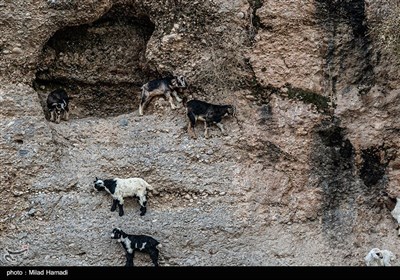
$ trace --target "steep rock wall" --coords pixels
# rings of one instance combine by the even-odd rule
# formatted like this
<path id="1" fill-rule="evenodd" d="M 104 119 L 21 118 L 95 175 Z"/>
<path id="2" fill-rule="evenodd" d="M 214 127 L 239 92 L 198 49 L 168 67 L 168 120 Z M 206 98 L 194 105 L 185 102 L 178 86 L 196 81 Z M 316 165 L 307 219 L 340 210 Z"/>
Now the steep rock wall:
<path id="1" fill-rule="evenodd" d="M 2 35 L 0 46 L 1 159 L 1 179 L 7 187 L 2 189 L 0 248 L 3 252 L 2 265 L 121 265 L 125 262 L 122 249 L 108 238 L 112 228 L 118 226 L 129 232 L 153 235 L 163 243 L 161 265 L 361 265 L 366 254 L 374 247 L 389 249 L 398 255 L 399 242 L 389 210 L 382 203 L 383 191 L 398 197 L 397 120 L 398 66 L 391 63 L 391 54 L 377 48 L 368 29 L 379 15 L 378 6 L 371 1 L 347 0 L 333 1 L 177 1 L 117 0 L 113 1 L 35 0 L 0 2 Z M 187 122 L 183 106 L 173 112 L 162 98 L 153 101 L 143 117 L 137 116 L 138 86 L 147 80 L 170 72 L 186 74 L 190 83 L 189 96 L 213 102 L 234 104 L 238 109 L 237 117 L 223 120 L 229 136 L 222 136 L 218 129 L 212 128 L 210 140 L 204 138 L 201 124 L 195 127 L 200 139 L 191 140 L 186 132 Z M 158 190 L 149 197 L 148 213 L 141 218 L 136 200 L 127 200 L 124 218 L 110 211 L 111 197 L 93 191 L 94 176 L 108 177 L 142 176 Z M 42 103 L 50 89 L 62 85 L 74 98 L 71 102 L 71 120 L 58 124 L 48 123 Z M 8 251 L 29 247 L 27 251 L 11 260 L 4 257 Z M 135 256 L 136 265 L 151 265 L 146 255 Z M 144 34 L 136 24 L 146 25 Z M 117 36 L 122 33 L 129 39 L 125 41 Z"/>

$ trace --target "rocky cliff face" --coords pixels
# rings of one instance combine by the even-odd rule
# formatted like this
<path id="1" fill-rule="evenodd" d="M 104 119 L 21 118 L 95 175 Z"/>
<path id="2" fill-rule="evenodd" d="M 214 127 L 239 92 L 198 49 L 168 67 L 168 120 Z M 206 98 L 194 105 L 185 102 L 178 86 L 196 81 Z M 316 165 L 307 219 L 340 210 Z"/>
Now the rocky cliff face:
<path id="1" fill-rule="evenodd" d="M 373 247 L 388 249 L 400 255 L 394 220 L 384 202 L 386 192 L 392 197 L 399 196 L 400 166 L 397 154 L 399 125 L 396 116 L 400 105 L 398 76 L 399 66 L 390 51 L 380 49 L 370 30 L 379 19 L 382 7 L 377 1 L 357 0 L 326 1 L 322 0 L 274 1 L 264 0 L 160 1 L 138 0 L 67 0 L 29 1 L 16 0 L 0 2 L 0 75 L 1 179 L 3 183 L 0 228 L 1 264 L 6 265 L 124 265 L 125 258 L 121 247 L 110 240 L 111 229 L 120 227 L 128 233 L 152 235 L 162 243 L 161 266 L 327 265 L 362 265 L 364 257 Z M 137 112 L 141 85 L 151 79 L 169 74 L 185 74 L 190 84 L 186 96 L 220 104 L 235 104 L 238 116 L 223 120 L 229 134 L 224 137 L 215 126 L 211 131 L 211 138 L 205 140 L 202 123 L 197 126 L 198 140 L 189 139 L 184 106 L 172 111 L 164 98 L 154 99 L 141 118 Z M 156 188 L 149 198 L 147 215 L 141 217 L 136 199 L 126 199 L 124 217 L 110 211 L 111 196 L 93 191 L 94 176 L 103 178 L 142 177 Z M 71 120 L 57 124 L 49 122 L 44 102 L 49 90 L 63 86 L 71 96 Z M 137 254 L 134 261 L 136 265 L 151 265 L 148 255 Z M 24 251 L 13 256 L 9 251 Z"/>

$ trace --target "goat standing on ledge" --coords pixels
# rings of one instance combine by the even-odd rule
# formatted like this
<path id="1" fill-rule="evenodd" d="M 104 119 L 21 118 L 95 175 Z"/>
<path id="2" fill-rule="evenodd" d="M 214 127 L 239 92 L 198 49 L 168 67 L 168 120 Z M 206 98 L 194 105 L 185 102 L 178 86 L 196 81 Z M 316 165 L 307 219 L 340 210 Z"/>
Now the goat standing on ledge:
<path id="1" fill-rule="evenodd" d="M 139 204 L 141 205 L 140 209 L 141 213 L 140 214 L 141 216 L 145 215 L 146 211 L 146 207 L 147 201 L 146 196 L 147 190 L 153 190 L 153 187 L 141 178 L 134 178 L 122 179 L 118 178 L 112 179 L 106 179 L 104 180 L 96 178 L 94 182 L 94 186 L 96 190 L 100 191 L 105 189 L 111 195 L 113 199 L 113 203 L 111 209 L 112 212 L 116 210 L 117 204 L 119 208 L 119 216 L 123 216 L 124 214 L 123 208 L 124 198 L 133 196 L 138 197 Z"/>
<path id="2" fill-rule="evenodd" d="M 391 266 L 391 262 L 396 260 L 396 257 L 391 251 L 387 250 L 381 250 L 377 248 L 373 248 L 367 255 L 365 258 L 365 262 L 367 266 Z"/>
<path id="3" fill-rule="evenodd" d="M 114 228 L 111 235 L 111 239 L 118 239 L 118 242 L 120 242 L 124 248 L 126 252 L 126 266 L 134 266 L 133 264 L 134 252 L 137 251 L 144 252 L 149 254 L 154 266 L 158 266 L 158 260 L 159 252 L 158 248 L 162 245 L 155 239 L 149 236 L 145 235 L 131 235 L 124 232 L 119 228 Z"/>
<path id="4" fill-rule="evenodd" d="M 65 120 L 69 120 L 69 98 L 65 90 L 63 89 L 57 89 L 49 93 L 49 94 L 47 98 L 47 106 L 50 113 L 50 121 L 53 122 L 60 123 L 61 117 Z"/>
<path id="5" fill-rule="evenodd" d="M 141 98 L 139 108 L 139 114 L 143 116 L 143 110 L 148 104 L 153 97 L 157 96 L 164 95 L 166 99 L 168 99 L 172 109 L 175 109 L 176 107 L 173 102 L 173 97 L 172 99 L 171 93 L 176 99 L 178 103 L 182 102 L 182 100 L 177 94 L 176 90 L 183 89 L 187 88 L 187 84 L 185 78 L 182 76 L 171 76 L 173 77 L 168 77 L 160 79 L 150 81 L 142 86 Z"/>
<path id="6" fill-rule="evenodd" d="M 211 124 L 216 124 L 223 134 L 226 135 L 225 131 L 222 124 L 220 123 L 223 117 L 230 115 L 235 117 L 236 111 L 234 105 L 216 105 L 208 103 L 203 101 L 197 100 L 191 100 L 186 103 L 187 111 L 187 115 L 189 119 L 188 128 L 188 132 L 193 138 L 197 138 L 194 129 L 197 120 L 200 120 L 204 122 L 205 133 L 205 137 L 208 138 L 208 129 Z"/>

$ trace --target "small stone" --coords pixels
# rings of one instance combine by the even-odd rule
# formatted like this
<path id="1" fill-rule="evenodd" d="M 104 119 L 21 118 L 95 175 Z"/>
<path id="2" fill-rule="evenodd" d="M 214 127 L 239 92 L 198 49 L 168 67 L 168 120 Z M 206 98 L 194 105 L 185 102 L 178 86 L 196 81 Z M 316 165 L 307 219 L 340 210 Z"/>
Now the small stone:
<path id="1" fill-rule="evenodd" d="M 19 155 L 21 156 L 25 156 L 30 152 L 27 150 L 19 150 Z"/>
<path id="2" fill-rule="evenodd" d="M 34 216 L 34 215 L 36 211 L 36 209 L 32 208 L 28 211 L 28 215 L 33 216 Z"/>
<path id="3" fill-rule="evenodd" d="M 236 15 L 238 18 L 243 19 L 245 16 L 246 15 L 242 12 L 238 12 Z"/>
<path id="4" fill-rule="evenodd" d="M 250 95 L 245 95 L 245 98 L 251 101 L 255 101 L 256 99 L 256 97 L 252 95 L 248 94 Z"/>
<path id="5" fill-rule="evenodd" d="M 226 193 L 227 192 L 220 192 L 220 196 L 224 196 Z"/>
<path id="6" fill-rule="evenodd" d="M 22 49 L 18 47 L 14 47 L 12 50 L 12 53 L 15 54 L 22 54 L 23 52 L 23 50 Z"/>
<path id="7" fill-rule="evenodd" d="M 185 199 L 190 200 L 191 198 L 192 197 L 188 194 L 187 193 L 184 197 Z"/>
<path id="8" fill-rule="evenodd" d="M 123 126 L 128 126 L 128 120 L 126 119 L 121 119 L 119 122 L 120 125 Z"/>

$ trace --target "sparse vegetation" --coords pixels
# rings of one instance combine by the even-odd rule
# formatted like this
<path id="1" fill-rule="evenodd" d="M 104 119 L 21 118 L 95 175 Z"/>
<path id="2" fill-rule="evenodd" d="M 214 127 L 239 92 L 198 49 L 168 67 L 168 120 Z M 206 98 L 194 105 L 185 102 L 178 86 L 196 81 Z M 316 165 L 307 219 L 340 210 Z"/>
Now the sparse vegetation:
<path id="1" fill-rule="evenodd" d="M 327 113 L 330 107 L 329 104 L 330 99 L 326 97 L 310 91 L 298 88 L 290 87 L 288 87 L 288 96 L 289 98 L 299 100 L 305 103 L 309 103 L 315 105 L 318 110 L 322 112 Z"/>
<path id="2" fill-rule="evenodd" d="M 200 71 L 196 75 L 197 82 L 199 85 L 203 85 L 205 91 L 231 91 L 248 86 L 253 77 L 253 73 L 245 57 L 245 53 L 249 45 L 249 38 L 246 33 L 240 34 L 236 37 L 232 37 L 231 31 L 220 32 L 220 36 L 217 35 L 209 38 L 209 45 L 206 58 L 204 56 L 204 61 L 201 65 Z"/>

